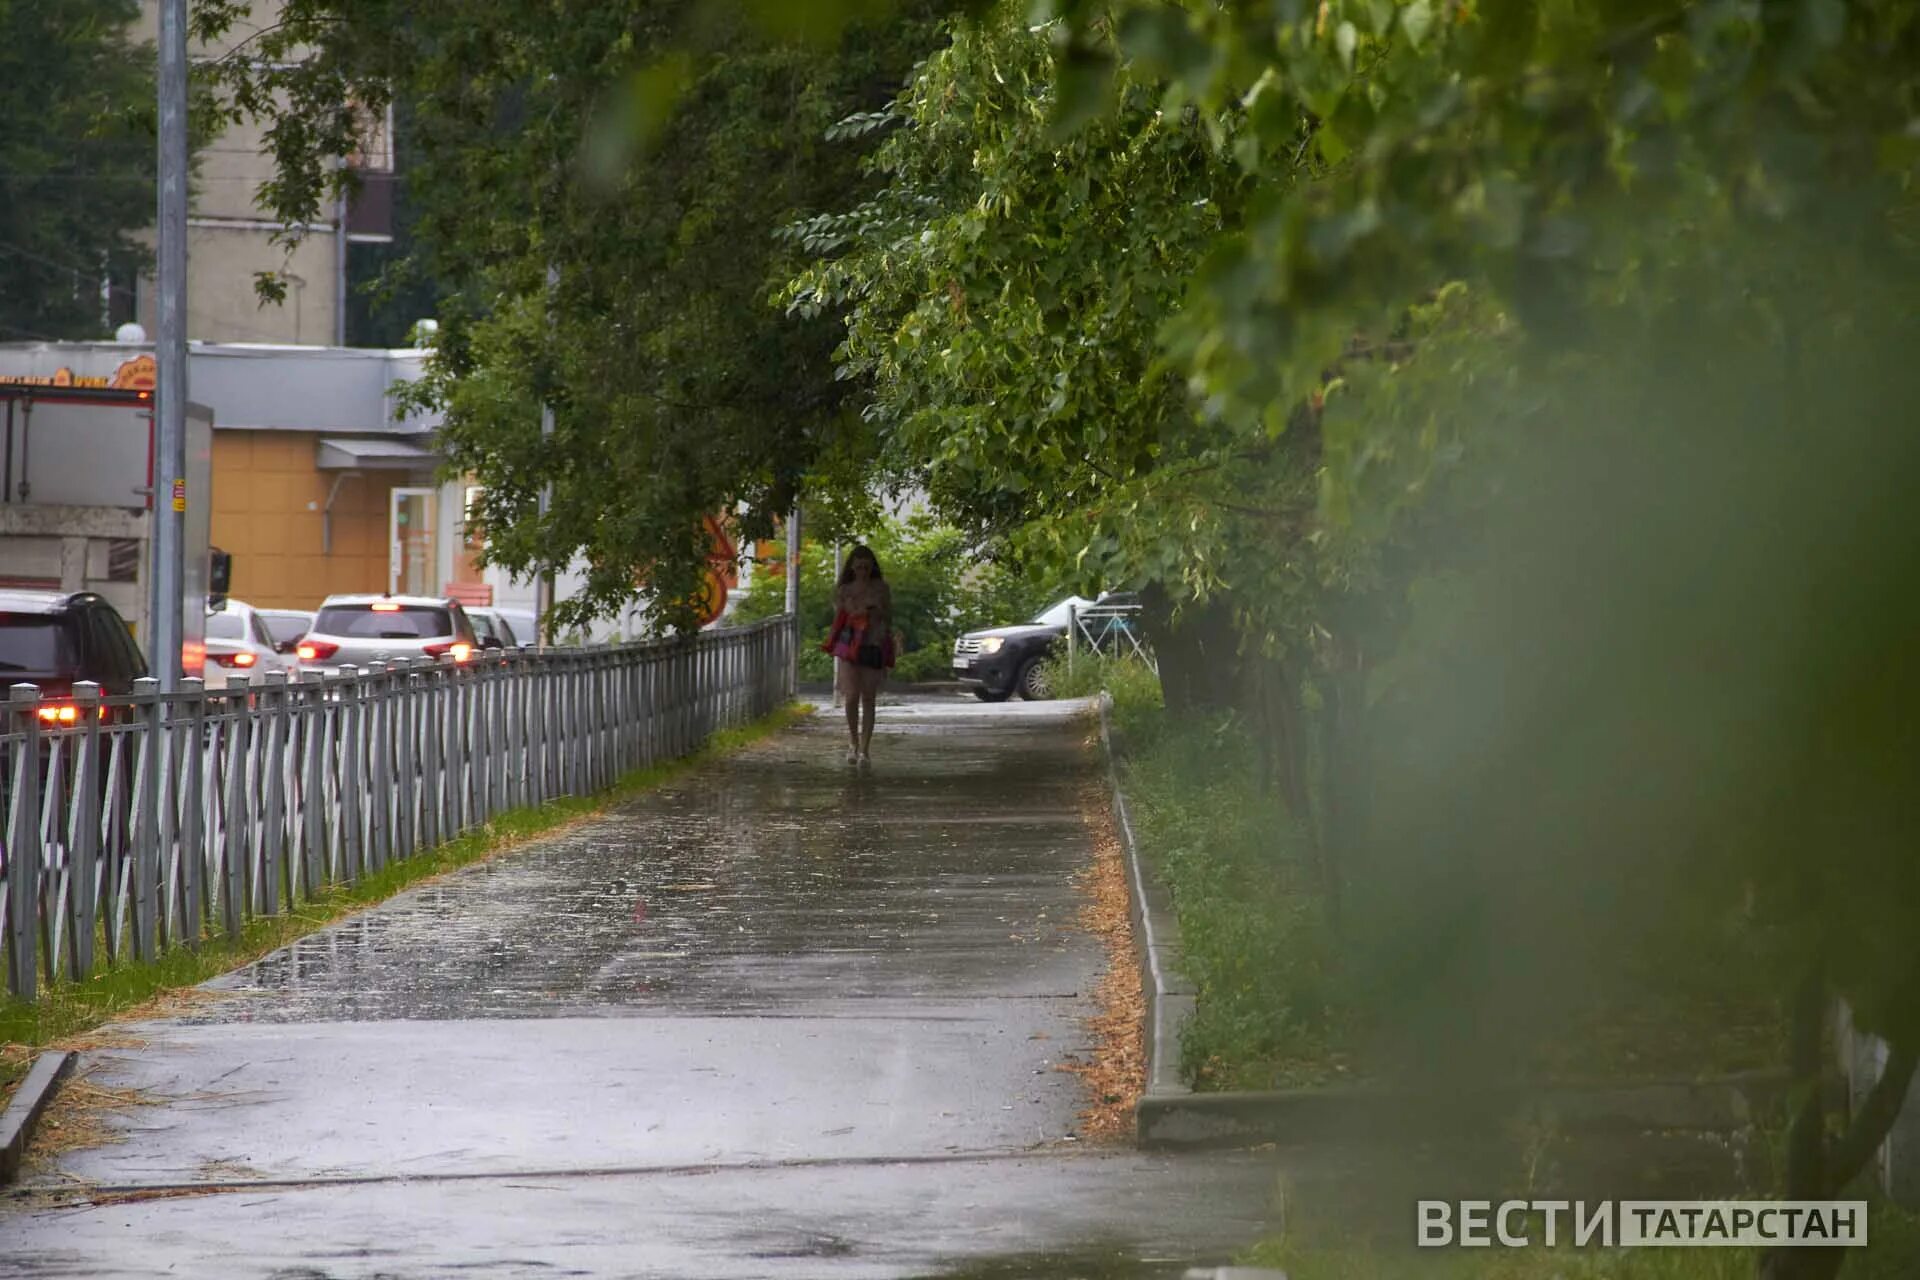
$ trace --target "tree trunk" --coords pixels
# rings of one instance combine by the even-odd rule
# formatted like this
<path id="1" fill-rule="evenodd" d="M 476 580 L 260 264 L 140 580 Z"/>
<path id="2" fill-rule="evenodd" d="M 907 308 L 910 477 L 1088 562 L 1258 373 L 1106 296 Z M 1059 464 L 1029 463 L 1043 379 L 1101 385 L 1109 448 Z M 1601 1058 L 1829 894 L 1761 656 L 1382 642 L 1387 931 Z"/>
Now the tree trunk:
<path id="1" fill-rule="evenodd" d="M 1240 643 L 1229 604 L 1218 598 L 1201 605 L 1189 605 L 1175 621 L 1171 598 L 1159 583 L 1151 583 L 1141 591 L 1143 628 L 1154 648 L 1159 667 L 1164 702 L 1169 714 L 1180 718 L 1197 712 L 1232 709 L 1239 693 Z"/>
<path id="2" fill-rule="evenodd" d="M 1794 996 L 1791 1010 L 1789 1056 L 1792 1092 L 1800 1100 L 1788 1134 L 1785 1197 L 1790 1200 L 1824 1200 L 1830 1196 L 1823 1076 L 1828 995 L 1823 966 L 1816 963 Z M 1759 1280 L 1832 1280 L 1844 1259 L 1843 1251 L 1832 1248 L 1783 1248 L 1765 1250 L 1759 1261 Z"/>
<path id="3" fill-rule="evenodd" d="M 1280 795 L 1290 817 L 1310 831 L 1314 820 L 1308 764 L 1309 746 L 1302 693 L 1304 678 L 1298 662 L 1289 658 L 1259 660 L 1246 664 L 1250 684 L 1254 685 L 1249 703 L 1261 711 L 1257 729 L 1263 755 L 1264 774 Z"/>
<path id="4" fill-rule="evenodd" d="M 1328 647 L 1321 684 L 1322 703 L 1321 750 L 1324 773 L 1319 845 L 1330 902 L 1337 908 L 1347 884 L 1355 877 L 1368 833 L 1372 790 L 1370 737 L 1367 728 L 1366 671 L 1362 650 L 1349 633 L 1335 633 Z"/>

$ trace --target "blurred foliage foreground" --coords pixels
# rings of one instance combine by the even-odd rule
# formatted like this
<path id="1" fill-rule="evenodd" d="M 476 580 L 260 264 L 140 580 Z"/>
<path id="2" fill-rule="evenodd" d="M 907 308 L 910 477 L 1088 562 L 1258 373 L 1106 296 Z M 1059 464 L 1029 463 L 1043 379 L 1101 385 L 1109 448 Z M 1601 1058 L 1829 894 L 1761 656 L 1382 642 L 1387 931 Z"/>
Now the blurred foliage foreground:
<path id="1" fill-rule="evenodd" d="M 570 6 L 567 24 L 520 0 L 412 9 L 364 0 L 291 0 L 249 63 L 223 66 L 238 112 L 268 116 L 285 180 L 270 194 L 289 227 L 316 221 L 332 155 L 352 150 L 362 117 L 340 105 L 413 98 L 428 160 L 408 180 L 437 212 L 421 230 L 462 284 L 427 391 L 448 409 L 453 457 L 482 476 L 489 547 L 517 565 L 584 555 L 594 572 L 582 610 L 624 599 L 639 568 L 667 591 L 700 567 L 699 517 L 744 503 L 755 534 L 799 492 L 832 498 L 869 483 L 915 485 L 944 521 L 1080 585 L 1140 588 L 1171 719 L 1242 731 L 1264 800 L 1235 820 L 1261 829 L 1288 921 L 1326 942 L 1319 964 L 1283 976 L 1290 991 L 1338 990 L 1365 1030 L 1367 1063 L 1462 1085 L 1523 1071 L 1594 1010 L 1713 995 L 1727 971 L 1770 992 L 1789 1031 L 1775 1054 L 1797 1098 L 1779 1189 L 1824 1199 L 1866 1168 L 1920 1064 L 1920 665 L 1920 525 L 1911 512 L 1920 396 L 1920 9 L 1905 0 L 1188 0 L 1078 0 L 896 9 L 712 3 Z M 1842 1114 L 1827 1107 L 1834 1003 L 1891 1047 L 1882 1085 Z M 1837 1253 L 1805 1250 L 1764 1261 L 1777 1280 L 1831 1276 Z M 202 0 L 202 35 L 238 20 L 232 0 Z M 785 8 L 817 18 L 769 32 L 756 23 Z M 1192 769 L 1228 772 L 1195 745 Z"/>

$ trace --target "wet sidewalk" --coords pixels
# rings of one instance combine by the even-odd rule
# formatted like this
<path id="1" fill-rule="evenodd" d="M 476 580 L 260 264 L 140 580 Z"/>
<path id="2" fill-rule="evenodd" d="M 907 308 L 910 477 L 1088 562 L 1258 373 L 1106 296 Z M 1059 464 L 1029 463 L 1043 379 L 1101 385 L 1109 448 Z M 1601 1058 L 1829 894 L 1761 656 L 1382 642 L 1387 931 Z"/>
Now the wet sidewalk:
<path id="1" fill-rule="evenodd" d="M 235 1277 L 1177 1275 L 1189 1260 L 1219 1260 L 1267 1224 L 1274 1173 L 1258 1157 L 1154 1157 L 1080 1140 L 1081 1079 L 1058 1066 L 1090 1051 L 1086 1026 L 1103 960 L 1097 941 L 1077 928 L 1076 875 L 1092 857 L 1080 793 L 1097 775 L 1072 704 L 986 705 L 945 697 L 887 701 L 868 773 L 843 764 L 843 727 L 831 712 L 588 823 L 404 896 L 225 978 L 180 1017 L 123 1028 L 138 1044 L 88 1054 L 89 1082 L 138 1092 L 146 1102 L 118 1119 L 124 1141 L 69 1153 L 33 1175 L 39 1191 L 0 1203 L 0 1272 L 10 1275 Z"/>

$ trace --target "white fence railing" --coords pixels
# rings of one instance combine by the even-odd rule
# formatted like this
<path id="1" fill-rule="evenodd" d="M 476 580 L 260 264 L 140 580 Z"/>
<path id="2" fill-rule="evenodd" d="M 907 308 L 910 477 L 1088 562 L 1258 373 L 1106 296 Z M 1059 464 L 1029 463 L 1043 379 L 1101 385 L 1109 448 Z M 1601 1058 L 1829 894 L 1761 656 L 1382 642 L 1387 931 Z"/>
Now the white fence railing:
<path id="1" fill-rule="evenodd" d="M 85 979 L 105 963 L 151 959 L 170 946 L 193 946 L 214 931 L 238 935 L 247 919 L 286 910 L 330 884 L 347 883 L 482 825 L 503 811 L 603 789 L 629 770 L 690 753 L 714 730 L 766 715 L 792 696 L 792 619 L 783 617 L 681 640 L 561 651 L 483 650 L 467 665 L 421 658 L 332 675 L 278 673 L 209 693 L 192 680 L 169 696 L 147 679 L 130 695 L 102 697 L 96 685 L 77 685 L 66 718 L 49 712 L 34 685 L 13 684 L 0 708 L 0 945 L 10 994 L 31 1001 L 43 983 Z"/>

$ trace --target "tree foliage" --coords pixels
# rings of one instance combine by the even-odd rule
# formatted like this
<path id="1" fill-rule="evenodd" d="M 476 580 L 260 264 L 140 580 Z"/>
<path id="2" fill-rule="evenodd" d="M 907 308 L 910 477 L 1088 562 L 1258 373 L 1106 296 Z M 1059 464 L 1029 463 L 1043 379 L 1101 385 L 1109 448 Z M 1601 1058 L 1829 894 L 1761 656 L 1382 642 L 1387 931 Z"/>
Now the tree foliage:
<path id="1" fill-rule="evenodd" d="M 774 231 L 804 212 L 858 198 L 860 148 L 825 140 L 828 127 L 859 107 L 884 105 L 934 36 L 928 16 L 903 11 L 886 23 L 783 36 L 757 24 L 755 6 L 711 3 L 544 5 L 507 0 L 460 6 L 400 6 L 376 0 L 297 0 L 282 7 L 280 23 L 216 69 L 234 113 L 265 119 L 281 175 L 266 195 L 290 224 L 304 220 L 339 178 L 327 157 L 348 151 L 390 103 L 404 102 L 417 162 L 404 177 L 427 273 L 449 285 L 435 360 L 417 395 L 446 412 L 441 440 L 451 465 L 480 482 L 488 559 L 518 571 L 583 559 L 587 585 L 561 608 L 562 622 L 621 607 L 644 578 L 661 625 L 685 624 L 708 551 L 702 517 L 739 512 L 745 536 L 764 535 L 838 437 L 845 389 L 831 374 L 831 332 L 789 322 L 767 299 L 802 260 Z M 238 7 L 210 0 L 196 11 L 203 36 L 231 28 Z M 541 405 L 553 407 L 553 434 L 541 434 Z"/>
<path id="2" fill-rule="evenodd" d="M 152 224 L 154 212 L 154 67 L 151 47 L 132 44 L 129 29 L 139 11 L 133 0 L 45 0 L 0 4 L 0 338 L 62 340 L 108 337 L 112 328 L 102 288 L 129 289 L 149 255 L 136 234 Z"/>
<path id="3" fill-rule="evenodd" d="M 782 298 L 817 362 L 837 329 L 840 374 L 797 457 L 923 485 L 941 514 L 1083 580 L 1142 584 L 1180 624 L 1160 631 L 1164 672 L 1258 672 L 1257 720 L 1294 820 L 1312 819 L 1349 964 L 1412 1060 L 1485 1072 L 1516 1036 L 1550 1029 L 1557 993 L 1611 956 L 1639 962 L 1725 929 L 1766 940 L 1761 967 L 1792 1000 L 1801 1109 L 1787 1179 L 1796 1197 L 1829 1196 L 1885 1130 L 1920 1053 L 1920 965 L 1911 946 L 1920 692 L 1906 674 L 1920 559 L 1905 512 L 1919 303 L 1920 11 L 1898 0 L 1186 0 L 1066 0 L 1048 9 L 1005 4 L 962 24 L 897 97 L 809 117 L 823 157 L 874 155 L 866 197 L 779 201 L 805 212 L 767 264 L 800 272 Z M 662 385 L 697 343 L 622 307 L 650 239 L 606 211 L 632 175 L 592 164 L 608 137 L 675 142 L 666 101 L 719 102 L 745 66 L 702 59 L 674 32 L 604 57 L 611 26 L 566 33 L 563 60 L 503 16 L 422 51 L 447 77 L 448 164 L 480 168 L 448 189 L 495 192 L 511 212 L 445 230 L 484 269 L 486 321 L 456 328 L 442 365 L 455 426 L 510 476 L 554 475 L 582 501 L 543 524 L 510 481 L 489 517 L 543 545 L 631 548 L 666 565 L 678 516 L 722 496 L 784 500 L 797 474 L 697 412 L 717 384 Z M 1821 1015 L 1835 994 L 1895 1050 L 1887 1086 L 1843 1134 L 1830 1134 L 1819 1090 Z M 609 317 L 651 374 L 607 381 Z M 526 407 L 544 396 L 563 408 L 559 444 L 541 444 Z M 635 453 L 608 455 L 600 422 L 642 422 Z M 545 150 L 463 142 L 461 132 L 551 136 Z M 1772 1258 L 1778 1275 L 1820 1275 L 1837 1253 Z M 701 480 L 707 439 L 726 440 L 724 485 Z M 709 169 L 735 189 L 772 154 Z M 513 68 L 467 94 L 473 63 Z M 635 406 L 669 394 L 681 404 L 673 419 Z M 542 272 L 558 256 L 562 283 L 549 301 Z M 600 592 L 632 569 L 613 555 Z"/>
<path id="4" fill-rule="evenodd" d="M 1353 887 L 1350 939 L 1402 1035 L 1490 1069 L 1517 1032 L 1541 1034 L 1554 991 L 1627 937 L 1640 960 L 1677 934 L 1737 921 L 1770 940 L 1766 964 L 1802 1012 L 1795 1064 L 1808 1083 L 1791 1176 L 1797 1194 L 1827 1194 L 1854 1171 L 1891 1114 L 1883 1098 L 1829 1142 L 1817 1095 L 1819 1011 L 1837 993 L 1896 1048 L 1887 1095 L 1904 1090 L 1920 1040 L 1920 971 L 1906 945 L 1915 818 L 1898 777 L 1916 765 L 1916 693 L 1880 651 L 1907 632 L 1914 548 L 1898 517 L 1912 434 L 1890 429 L 1914 398 L 1915 202 L 1920 24 L 1903 4 L 1141 3 L 1066 7 L 1036 29 L 1014 10 L 960 34 L 896 105 L 906 125 L 877 156 L 889 190 L 850 216 L 806 228 L 828 260 L 801 280 L 795 305 L 852 305 L 842 361 L 873 387 L 869 418 L 901 467 L 925 466 L 945 507 L 1165 588 L 1190 606 L 1229 595 L 1241 654 L 1276 651 L 1305 663 L 1282 675 L 1322 722 L 1315 796 L 1333 887 Z M 1266 733 L 1293 733 L 1285 705 Z M 1137 162 L 1178 153 L 1177 171 Z"/>

